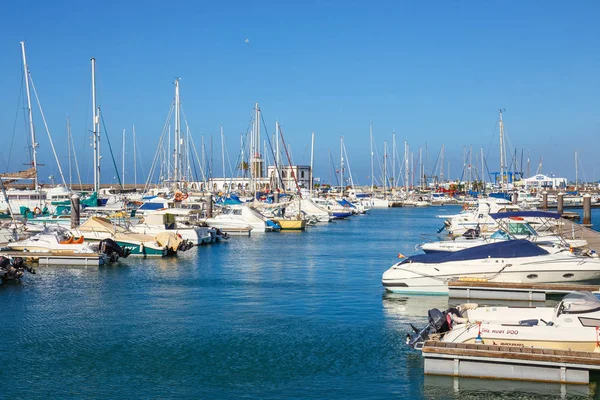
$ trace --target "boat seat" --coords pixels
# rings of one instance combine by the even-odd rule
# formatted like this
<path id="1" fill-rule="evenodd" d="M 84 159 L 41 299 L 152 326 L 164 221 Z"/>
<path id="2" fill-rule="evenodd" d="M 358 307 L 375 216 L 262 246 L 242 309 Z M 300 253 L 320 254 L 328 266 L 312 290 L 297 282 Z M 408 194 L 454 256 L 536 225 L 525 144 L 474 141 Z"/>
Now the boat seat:
<path id="1" fill-rule="evenodd" d="M 527 320 L 522 320 L 518 322 L 518 325 L 521 326 L 533 326 L 538 325 L 539 320 L 537 319 L 529 319 Z"/>

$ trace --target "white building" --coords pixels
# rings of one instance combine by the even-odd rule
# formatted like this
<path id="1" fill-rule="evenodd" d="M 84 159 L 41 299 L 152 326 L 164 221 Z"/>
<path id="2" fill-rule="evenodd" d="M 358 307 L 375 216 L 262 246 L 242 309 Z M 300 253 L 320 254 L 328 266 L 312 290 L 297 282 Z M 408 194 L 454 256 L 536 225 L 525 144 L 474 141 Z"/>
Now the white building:
<path id="1" fill-rule="evenodd" d="M 279 166 L 279 170 L 284 189 L 290 191 L 296 191 L 297 189 L 294 177 L 297 181 L 300 188 L 310 189 L 312 175 L 310 166 Z M 277 169 L 273 166 L 268 166 L 267 175 L 269 178 L 273 187 L 277 187 L 278 179 Z"/>
<path id="2" fill-rule="evenodd" d="M 541 174 L 537 174 L 537 175 L 521 180 L 526 189 L 535 189 L 533 188 L 542 189 L 563 189 L 567 187 L 567 178 L 551 177 Z"/>

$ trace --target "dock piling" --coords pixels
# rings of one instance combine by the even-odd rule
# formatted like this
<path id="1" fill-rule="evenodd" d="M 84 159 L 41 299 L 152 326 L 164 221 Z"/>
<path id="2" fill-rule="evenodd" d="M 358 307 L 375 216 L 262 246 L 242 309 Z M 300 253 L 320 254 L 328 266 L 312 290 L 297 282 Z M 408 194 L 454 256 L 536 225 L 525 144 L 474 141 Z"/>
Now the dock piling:
<path id="1" fill-rule="evenodd" d="M 280 191 L 276 190 L 272 193 L 274 194 L 274 198 L 273 202 L 275 203 L 279 203 L 279 192 Z"/>
<path id="2" fill-rule="evenodd" d="M 73 194 L 71 198 L 71 218 L 70 220 L 72 229 L 75 228 L 80 225 L 80 198 L 77 194 Z"/>
<path id="3" fill-rule="evenodd" d="M 210 194 L 209 194 L 206 202 L 207 206 L 207 218 L 212 218 L 213 216 L 213 197 L 212 193 Z"/>
<path id="4" fill-rule="evenodd" d="M 542 208 L 545 211 L 549 210 L 548 209 L 548 193 L 547 191 L 543 191 L 542 196 L 543 201 Z"/>
<path id="5" fill-rule="evenodd" d="M 559 192 L 557 196 L 558 200 L 557 201 L 557 213 L 562 216 L 564 207 L 564 194 L 561 192 Z"/>
<path id="6" fill-rule="evenodd" d="M 518 203 L 518 192 L 513 192 L 512 195 L 512 201 L 513 205 L 517 205 Z"/>
<path id="7" fill-rule="evenodd" d="M 583 197 L 583 224 L 586 225 L 591 225 L 591 197 L 589 193 L 586 193 Z"/>

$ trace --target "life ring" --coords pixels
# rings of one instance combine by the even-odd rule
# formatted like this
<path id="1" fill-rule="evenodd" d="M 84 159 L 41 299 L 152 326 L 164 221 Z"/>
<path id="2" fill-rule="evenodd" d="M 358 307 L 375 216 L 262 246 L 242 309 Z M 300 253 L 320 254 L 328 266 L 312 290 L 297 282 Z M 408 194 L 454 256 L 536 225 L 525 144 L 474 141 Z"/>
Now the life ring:
<path id="1" fill-rule="evenodd" d="M 182 200 L 184 200 L 188 198 L 188 193 L 184 193 L 182 196 Z"/>
<path id="2" fill-rule="evenodd" d="M 35 207 L 33 211 L 33 212 L 35 215 L 39 215 L 43 213 L 42 212 L 40 208 L 39 207 Z"/>
<path id="3" fill-rule="evenodd" d="M 175 201 L 180 202 L 178 201 L 182 201 L 183 197 L 183 194 L 180 192 L 176 192 L 174 197 Z"/>

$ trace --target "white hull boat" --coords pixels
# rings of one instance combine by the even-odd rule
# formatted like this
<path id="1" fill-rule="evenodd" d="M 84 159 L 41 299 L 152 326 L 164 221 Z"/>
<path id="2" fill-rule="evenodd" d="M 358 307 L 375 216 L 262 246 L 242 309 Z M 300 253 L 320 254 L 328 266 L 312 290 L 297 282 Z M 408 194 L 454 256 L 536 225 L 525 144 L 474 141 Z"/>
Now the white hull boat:
<path id="1" fill-rule="evenodd" d="M 568 251 L 563 251 L 552 254 L 540 247 L 526 240 L 510 240 L 480 246 L 451 253 L 425 254 L 408 257 L 394 265 L 383 274 L 382 283 L 387 290 L 397 293 L 415 293 L 448 294 L 447 282 L 462 279 L 475 279 L 498 282 L 556 283 L 592 281 L 600 279 L 600 258 L 578 256 Z"/>

